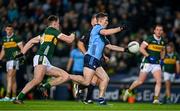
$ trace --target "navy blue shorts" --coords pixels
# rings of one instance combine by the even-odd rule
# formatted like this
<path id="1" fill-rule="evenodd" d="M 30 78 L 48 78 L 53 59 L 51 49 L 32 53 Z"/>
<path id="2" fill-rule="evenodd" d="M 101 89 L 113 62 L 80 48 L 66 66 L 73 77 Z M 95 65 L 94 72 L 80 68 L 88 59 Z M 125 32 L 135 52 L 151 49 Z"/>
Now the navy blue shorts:
<path id="1" fill-rule="evenodd" d="M 100 61 L 96 58 L 92 56 L 91 56 L 88 54 L 86 54 L 84 58 L 84 67 L 87 67 L 93 70 L 96 70 L 96 68 L 101 67 L 101 61 Z"/>

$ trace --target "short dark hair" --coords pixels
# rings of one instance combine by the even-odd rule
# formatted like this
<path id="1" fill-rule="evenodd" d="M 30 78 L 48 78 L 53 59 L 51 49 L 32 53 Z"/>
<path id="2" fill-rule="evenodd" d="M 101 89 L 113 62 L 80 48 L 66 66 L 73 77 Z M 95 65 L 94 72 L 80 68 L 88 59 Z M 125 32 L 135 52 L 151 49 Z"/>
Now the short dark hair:
<path id="1" fill-rule="evenodd" d="M 54 21 L 58 21 L 60 19 L 55 15 L 50 15 L 48 18 L 48 24 L 49 24 Z"/>
<path id="2" fill-rule="evenodd" d="M 155 24 L 153 28 L 155 31 L 156 27 L 162 27 L 163 29 L 163 25 L 161 24 L 156 24 L 156 26 Z"/>
<path id="3" fill-rule="evenodd" d="M 103 12 L 99 12 L 101 13 L 97 13 L 96 16 L 97 19 L 101 18 L 108 17 L 108 14 Z"/>
<path id="4" fill-rule="evenodd" d="M 13 25 L 11 24 L 7 24 L 6 27 L 10 27 L 13 28 Z"/>

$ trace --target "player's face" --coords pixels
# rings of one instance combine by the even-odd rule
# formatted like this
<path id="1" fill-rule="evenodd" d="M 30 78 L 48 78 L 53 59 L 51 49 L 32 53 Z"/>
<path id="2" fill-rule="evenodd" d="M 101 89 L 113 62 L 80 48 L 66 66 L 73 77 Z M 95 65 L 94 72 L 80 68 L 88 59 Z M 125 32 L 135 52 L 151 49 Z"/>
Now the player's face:
<path id="1" fill-rule="evenodd" d="M 155 33 L 156 37 L 161 37 L 163 33 L 163 28 L 160 26 L 156 26 L 155 30 L 154 31 L 154 35 Z"/>
<path id="2" fill-rule="evenodd" d="M 101 21 L 103 26 L 106 27 L 107 27 L 107 26 L 109 22 L 108 21 L 108 17 L 104 17 L 104 19 L 103 17 Z"/>
<path id="3" fill-rule="evenodd" d="M 59 25 L 60 27 L 59 20 L 55 21 L 54 22 L 54 27 L 59 30 Z"/>
<path id="4" fill-rule="evenodd" d="M 91 20 L 91 25 L 93 26 L 97 24 L 97 20 L 96 17 L 93 17 Z"/>
<path id="5" fill-rule="evenodd" d="M 168 46 L 166 47 L 167 53 L 169 53 L 173 52 L 173 48 L 170 46 Z"/>
<path id="6" fill-rule="evenodd" d="M 13 32 L 13 28 L 11 27 L 6 27 L 5 29 L 7 36 L 11 36 Z"/>

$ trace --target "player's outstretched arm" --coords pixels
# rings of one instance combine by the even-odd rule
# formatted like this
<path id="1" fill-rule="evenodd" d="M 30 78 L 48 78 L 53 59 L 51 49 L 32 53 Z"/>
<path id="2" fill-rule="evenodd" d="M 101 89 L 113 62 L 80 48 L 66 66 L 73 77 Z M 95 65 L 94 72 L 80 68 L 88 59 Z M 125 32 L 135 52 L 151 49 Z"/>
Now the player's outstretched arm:
<path id="1" fill-rule="evenodd" d="M 114 45 L 109 44 L 105 46 L 107 47 L 105 48 L 107 48 L 114 51 L 123 52 L 125 51 L 125 48 Z"/>
<path id="2" fill-rule="evenodd" d="M 40 35 L 33 38 L 29 41 L 26 43 L 21 52 L 22 54 L 26 54 L 27 51 L 33 46 L 35 45 L 33 44 L 36 44 L 40 42 L 40 36 Z"/>
<path id="3" fill-rule="evenodd" d="M 122 25 L 122 26 L 115 28 L 106 29 L 102 29 L 100 32 L 100 34 L 105 35 L 105 36 L 114 34 L 122 31 L 127 29 L 127 26 L 126 25 Z"/>
<path id="4" fill-rule="evenodd" d="M 72 32 L 69 36 L 65 34 L 61 33 L 62 34 L 59 34 L 58 38 L 63 41 L 67 43 L 72 43 L 73 42 L 75 38 L 75 34 L 73 33 Z"/>
<path id="5" fill-rule="evenodd" d="M 86 49 L 84 43 L 82 41 L 78 41 L 77 45 L 81 52 L 84 54 L 86 53 Z"/>

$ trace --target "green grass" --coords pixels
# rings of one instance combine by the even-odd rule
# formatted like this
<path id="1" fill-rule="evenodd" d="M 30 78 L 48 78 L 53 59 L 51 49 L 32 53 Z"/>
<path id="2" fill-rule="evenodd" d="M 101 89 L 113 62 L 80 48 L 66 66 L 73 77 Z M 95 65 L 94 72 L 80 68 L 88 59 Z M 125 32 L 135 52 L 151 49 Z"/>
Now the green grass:
<path id="1" fill-rule="evenodd" d="M 60 111 L 69 110 L 78 110 L 82 111 L 89 110 L 98 111 L 103 110 L 103 111 L 107 110 L 112 111 L 112 110 L 117 111 L 119 110 L 124 111 L 161 111 L 166 111 L 173 110 L 180 111 L 180 105 L 178 104 L 173 104 L 169 105 L 165 104 L 161 105 L 154 105 L 150 103 L 138 103 L 132 104 L 116 102 L 108 102 L 109 105 L 105 106 L 101 106 L 96 104 L 92 104 L 86 105 L 80 102 L 70 101 L 45 101 L 41 100 L 43 101 L 25 101 L 25 104 L 19 104 L 21 105 L 10 103 L 12 102 L 0 102 L 0 111 L 16 110 L 17 111 L 34 111 L 32 110 L 41 111 L 48 111 L 55 110 L 57 111 L 62 110 Z"/>

